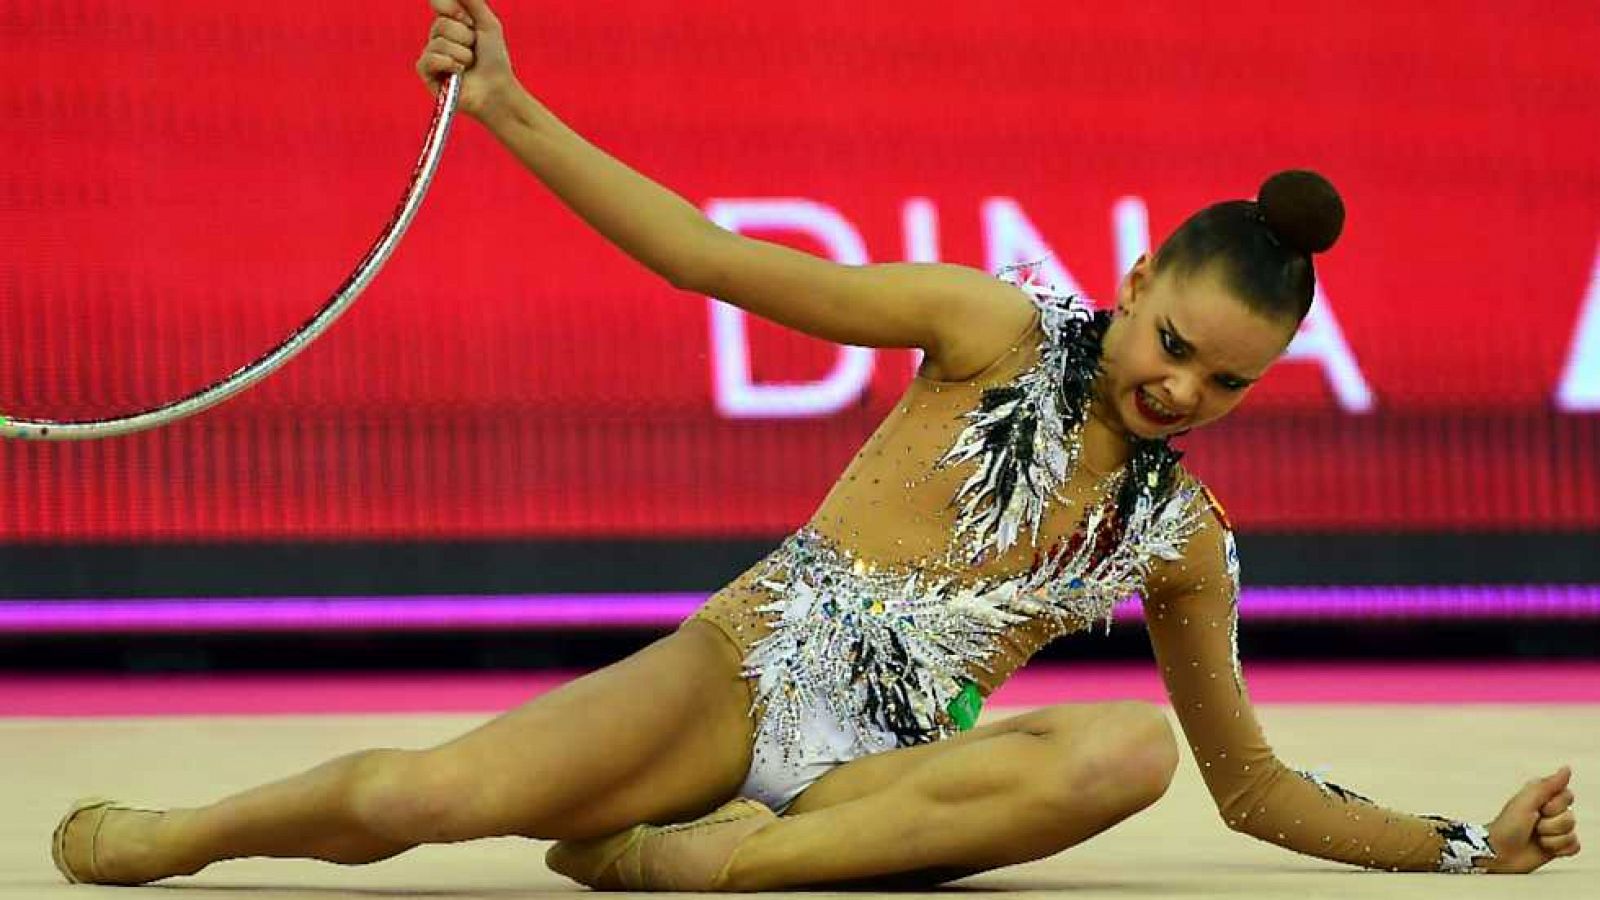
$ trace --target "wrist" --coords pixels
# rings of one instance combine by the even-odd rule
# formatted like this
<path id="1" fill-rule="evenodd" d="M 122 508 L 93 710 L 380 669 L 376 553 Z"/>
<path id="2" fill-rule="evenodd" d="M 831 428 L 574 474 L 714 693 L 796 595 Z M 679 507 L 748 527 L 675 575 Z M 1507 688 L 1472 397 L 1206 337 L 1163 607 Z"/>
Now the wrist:
<path id="1" fill-rule="evenodd" d="M 1503 854 L 1496 851 L 1496 839 L 1491 830 L 1492 824 L 1483 826 L 1484 846 L 1485 854 L 1477 858 L 1476 865 L 1485 874 L 1503 874 L 1510 871 L 1504 868 L 1505 860 Z"/>
<path id="2" fill-rule="evenodd" d="M 474 116 L 493 133 L 500 134 L 512 126 L 537 127 L 539 115 L 544 108 L 513 78 L 488 89 Z"/>

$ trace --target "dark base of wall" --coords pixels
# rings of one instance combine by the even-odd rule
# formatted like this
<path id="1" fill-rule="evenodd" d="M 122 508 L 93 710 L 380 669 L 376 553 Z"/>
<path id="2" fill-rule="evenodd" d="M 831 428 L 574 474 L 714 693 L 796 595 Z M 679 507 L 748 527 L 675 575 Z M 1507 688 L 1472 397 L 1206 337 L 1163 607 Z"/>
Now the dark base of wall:
<path id="1" fill-rule="evenodd" d="M 448 543 L 323 543 L 123 545 L 0 545 L 0 599 L 586 593 L 591 592 L 713 592 L 772 549 L 780 538 L 756 540 L 543 541 Z M 1600 534 L 1563 532 L 1539 534 L 1241 534 L 1239 541 L 1246 582 L 1252 585 L 1580 584 L 1600 582 Z"/>
<path id="2" fill-rule="evenodd" d="M 660 636 L 661 631 L 582 632 L 321 634 L 62 636 L 0 639 L 0 671 L 23 672 L 470 671 L 596 668 L 622 658 Z M 1600 658 L 1600 622 L 1477 621 L 1465 622 L 1328 624 L 1244 623 L 1240 645 L 1246 661 L 1286 660 L 1413 660 Z M 1114 627 L 1111 634 L 1077 634 L 1055 642 L 1040 653 L 1039 660 L 1149 660 L 1151 653 L 1143 627 L 1135 624 Z"/>

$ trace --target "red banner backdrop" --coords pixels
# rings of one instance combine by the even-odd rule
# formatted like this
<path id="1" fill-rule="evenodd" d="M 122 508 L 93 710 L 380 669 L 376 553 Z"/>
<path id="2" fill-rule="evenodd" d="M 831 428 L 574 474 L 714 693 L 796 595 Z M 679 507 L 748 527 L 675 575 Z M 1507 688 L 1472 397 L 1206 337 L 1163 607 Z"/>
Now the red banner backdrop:
<path id="1" fill-rule="evenodd" d="M 1106 298 L 1129 260 L 1208 202 L 1246 196 L 1278 168 L 1316 167 L 1342 190 L 1350 212 L 1345 238 L 1318 263 L 1323 297 L 1295 350 L 1235 417 L 1189 439 L 1190 458 L 1246 529 L 1600 529 L 1600 100 L 1600 32 L 1591 2 L 1507 4 L 1345 3 L 1126 4 L 720 3 L 501 3 L 520 76 L 579 132 L 735 228 L 850 263 L 934 258 L 987 268 L 1051 252 L 1050 278 Z M 89 445 L 0 445 L 1 539 L 31 541 L 773 535 L 801 523 L 910 377 L 907 351 L 850 352 L 729 313 L 663 283 L 589 231 L 471 121 L 461 121 L 420 221 L 376 286 L 322 341 L 272 379 L 231 404 L 159 432 Z M 187 393 L 253 358 L 310 314 L 361 254 L 399 196 L 427 123 L 430 102 L 410 70 L 430 21 L 424 2 L 318 7 L 248 1 L 101 2 L 12 4 L 0 12 L 0 131 L 8 152 L 0 167 L 0 411 L 52 419 L 111 414 Z"/>

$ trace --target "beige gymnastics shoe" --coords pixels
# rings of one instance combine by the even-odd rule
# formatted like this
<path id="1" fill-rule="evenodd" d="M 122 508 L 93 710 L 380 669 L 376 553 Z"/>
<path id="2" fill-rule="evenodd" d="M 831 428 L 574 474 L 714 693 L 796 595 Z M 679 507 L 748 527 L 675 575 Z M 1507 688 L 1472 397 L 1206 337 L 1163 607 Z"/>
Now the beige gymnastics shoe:
<path id="1" fill-rule="evenodd" d="M 666 826 L 639 825 L 613 835 L 592 840 L 559 842 L 547 852 L 546 863 L 551 869 L 595 890 L 710 891 L 719 889 L 722 875 L 736 848 L 749 836 L 777 819 L 776 813 L 757 801 L 739 797 L 696 821 Z"/>
<path id="2" fill-rule="evenodd" d="M 56 868 L 69 883 L 132 885 L 146 883 L 149 879 L 135 880 L 104 877 L 100 870 L 99 847 L 100 834 L 106 819 L 113 812 L 131 812 L 160 814 L 164 811 L 123 805 L 105 798 L 94 797 L 77 800 L 59 822 L 52 835 L 52 858 Z M 77 837 L 87 832 L 88 838 L 86 847 L 67 848 L 69 826 L 81 816 L 89 817 L 77 831 Z M 76 865 L 68 861 L 69 852 L 78 861 Z"/>

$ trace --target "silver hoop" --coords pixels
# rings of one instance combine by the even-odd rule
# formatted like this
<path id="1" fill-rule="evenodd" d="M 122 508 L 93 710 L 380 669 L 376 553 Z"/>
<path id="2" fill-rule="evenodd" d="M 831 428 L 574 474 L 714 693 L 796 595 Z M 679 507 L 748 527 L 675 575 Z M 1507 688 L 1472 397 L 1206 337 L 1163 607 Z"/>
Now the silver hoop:
<path id="1" fill-rule="evenodd" d="M 267 376 L 315 340 L 356 300 L 386 263 L 414 218 L 436 172 L 460 98 L 460 74 L 451 74 L 439 92 L 431 126 L 406 192 L 387 225 L 358 264 L 320 310 L 274 348 L 215 384 L 164 405 L 112 418 L 71 421 L 14 418 L 0 414 L 0 437 L 26 440 L 67 441 L 116 437 L 162 426 L 196 414 L 235 395 Z"/>

